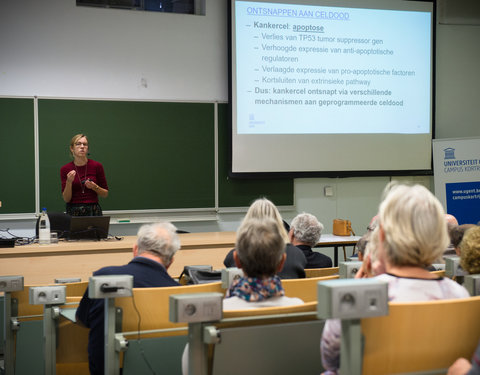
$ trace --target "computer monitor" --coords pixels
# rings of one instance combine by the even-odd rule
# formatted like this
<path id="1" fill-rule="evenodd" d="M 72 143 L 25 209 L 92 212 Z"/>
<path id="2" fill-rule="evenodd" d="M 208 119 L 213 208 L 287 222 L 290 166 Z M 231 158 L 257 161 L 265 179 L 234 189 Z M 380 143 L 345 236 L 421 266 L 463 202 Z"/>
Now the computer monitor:
<path id="1" fill-rule="evenodd" d="M 68 235 L 68 239 L 71 240 L 85 239 L 96 240 L 107 238 L 109 229 L 110 217 L 108 216 L 71 216 L 70 229 Z"/>

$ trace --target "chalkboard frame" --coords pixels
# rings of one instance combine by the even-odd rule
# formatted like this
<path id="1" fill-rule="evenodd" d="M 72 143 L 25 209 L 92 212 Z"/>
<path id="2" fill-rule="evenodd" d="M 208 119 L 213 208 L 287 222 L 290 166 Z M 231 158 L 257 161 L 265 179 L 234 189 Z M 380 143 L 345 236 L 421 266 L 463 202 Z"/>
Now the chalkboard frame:
<path id="1" fill-rule="evenodd" d="M 104 210 L 120 214 L 124 212 L 149 212 L 215 210 L 232 207 L 246 207 L 256 198 L 266 196 L 278 205 L 290 206 L 294 204 L 293 179 L 261 179 L 251 180 L 233 179 L 228 176 L 228 107 L 226 103 L 206 102 L 182 102 L 56 98 L 32 98 L 22 99 L 0 98 L 0 106 L 7 109 L 0 117 L 5 138 L 13 136 L 16 142 L 3 142 L 1 155 L 6 160 L 16 160 L 16 165 L 5 174 L 8 180 L 21 178 L 20 186 L 7 192 L 6 188 L 0 188 L 0 200 L 4 199 L 4 206 L 0 212 L 0 218 L 16 214 L 33 215 L 42 207 L 55 211 L 63 211 L 65 206 L 61 196 L 60 166 L 72 160 L 68 148 L 71 137 L 77 133 L 87 133 L 90 143 L 90 158 L 99 161 L 104 165 L 110 190 L 109 197 L 100 201 Z M 155 144 L 155 139 L 159 137 L 158 129 L 167 129 L 165 139 Z M 12 207 L 5 204 L 9 201 L 15 202 Z M 125 162 L 130 170 L 125 173 Z M 141 135 L 141 142 L 134 142 Z M 34 183 L 38 174 L 38 186 Z M 141 189 L 145 184 L 150 189 Z M 215 155 L 219 163 L 216 167 Z"/>

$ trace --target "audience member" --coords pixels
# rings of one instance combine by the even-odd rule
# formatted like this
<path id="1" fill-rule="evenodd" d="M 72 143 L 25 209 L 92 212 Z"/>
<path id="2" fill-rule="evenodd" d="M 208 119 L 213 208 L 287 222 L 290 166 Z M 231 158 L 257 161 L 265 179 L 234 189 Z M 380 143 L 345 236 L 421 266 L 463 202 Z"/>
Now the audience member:
<path id="1" fill-rule="evenodd" d="M 455 256 L 455 250 L 454 246 L 452 242 L 451 231 L 459 226 L 457 219 L 452 215 L 450 214 L 445 214 L 445 218 L 447 225 L 447 229 L 451 241 L 440 258 L 435 260 L 434 263 L 440 264 L 445 263 L 444 259 L 442 259 L 446 256 L 448 257 L 451 256 Z"/>
<path id="2" fill-rule="evenodd" d="M 156 223 L 142 226 L 139 230 L 137 241 L 133 247 L 133 259 L 126 265 L 105 267 L 93 273 L 94 276 L 105 275 L 132 275 L 134 279 L 133 284 L 134 288 L 143 287 L 159 287 L 178 286 L 179 284 L 170 277 L 167 270 L 173 261 L 173 256 L 180 247 L 180 243 L 175 226 L 169 223 Z M 88 345 L 88 353 L 90 374 L 104 374 L 104 299 L 89 299 L 87 287 L 76 314 L 78 320 L 90 329 Z"/>
<path id="3" fill-rule="evenodd" d="M 470 274 L 480 274 L 480 226 L 475 225 L 466 231 L 459 245 L 460 249 L 460 264 L 463 269 Z"/>
<path id="4" fill-rule="evenodd" d="M 358 260 L 359 261 L 363 261 L 364 259 L 365 250 L 369 239 L 370 237 L 370 232 L 367 232 L 358 240 L 355 246 L 355 253 L 357 254 Z"/>
<path id="5" fill-rule="evenodd" d="M 452 227 L 449 231 L 450 240 L 455 252 L 454 255 L 460 256 L 461 254 L 460 247 L 460 243 L 461 243 L 465 233 L 468 229 L 476 227 L 476 225 L 472 224 L 463 224 L 461 225 Z"/>
<path id="6" fill-rule="evenodd" d="M 480 227 L 473 224 L 464 224 L 455 227 L 450 230 L 450 235 L 451 241 L 455 249 L 457 255 L 461 257 L 461 265 L 464 270 L 471 274 L 475 274 L 480 273 Z M 480 375 L 480 342 L 473 356 L 471 363 L 465 358 L 458 358 L 449 369 L 448 375 Z"/>
<path id="7" fill-rule="evenodd" d="M 445 214 L 445 217 L 447 224 L 448 229 L 452 228 L 450 227 L 458 226 L 459 224 L 457 220 L 454 215 L 449 214 Z"/>
<path id="8" fill-rule="evenodd" d="M 420 185 L 409 186 L 398 184 L 389 184 L 387 188 L 385 198 L 379 208 L 379 225 L 371 236 L 378 238 L 377 259 L 384 265 L 386 273 L 374 277 L 388 282 L 388 295 L 389 301 L 407 302 L 469 297 L 468 293 L 462 286 L 447 278 L 440 277 L 427 271 L 425 268 L 444 251 L 449 241 L 443 208 L 436 198 L 424 187 Z M 336 374 L 340 365 L 340 350 L 341 322 L 337 319 L 331 319 L 326 322 L 321 341 L 321 349 L 322 361 L 327 374 Z"/>
<path id="9" fill-rule="evenodd" d="M 374 216 L 371 221 L 368 227 L 367 226 L 367 231 L 359 240 L 355 246 L 355 251 L 358 257 L 358 261 L 363 261 L 365 258 L 367 245 L 370 240 L 372 233 L 376 227 L 378 221 L 377 216 Z"/>
<path id="10" fill-rule="evenodd" d="M 318 252 L 313 251 L 312 248 L 318 243 L 324 226 L 319 222 L 315 216 L 307 213 L 301 213 L 293 219 L 290 225 L 291 227 L 289 233 L 290 242 L 301 250 L 307 259 L 307 264 L 305 268 L 325 268 L 332 267 L 332 262 L 331 258 Z"/>
<path id="11" fill-rule="evenodd" d="M 383 261 L 378 257 L 379 237 L 378 235 L 379 231 L 377 227 L 370 233 L 370 237 L 365 249 L 365 253 L 362 265 L 357 273 L 356 278 L 367 278 L 379 275 L 385 273 L 385 265 Z"/>
<path id="12" fill-rule="evenodd" d="M 378 224 L 378 215 L 375 215 L 371 220 L 367 228 L 367 232 L 373 232 L 373 231 L 376 227 Z"/>
<path id="13" fill-rule="evenodd" d="M 449 369 L 447 375 L 480 375 L 480 342 L 474 354 L 471 362 L 464 358 L 460 358 L 455 361 L 453 365 Z"/>
<path id="14" fill-rule="evenodd" d="M 286 259 L 285 248 L 285 242 L 280 233 L 278 225 L 271 219 L 266 218 L 262 220 L 256 219 L 244 220 L 237 233 L 236 248 L 233 254 L 237 267 L 243 269 L 244 277 L 236 280 L 227 292 L 223 305 L 224 310 L 290 305 L 304 303 L 300 299 L 286 297 L 279 277 L 275 275 L 283 266 Z"/>
<path id="15" fill-rule="evenodd" d="M 283 279 L 304 278 L 307 261 L 301 250 L 289 243 L 289 238 L 286 230 L 285 229 L 285 223 L 275 205 L 269 200 L 265 198 L 255 200 L 248 210 L 244 219 L 245 220 L 254 218 L 258 219 L 271 218 L 277 224 L 280 235 L 284 240 L 286 244 L 286 260 L 282 269 L 276 274 Z M 225 267 L 236 267 L 236 266 L 233 254 L 235 249 L 232 249 L 227 255 L 224 260 Z"/>
<path id="16" fill-rule="evenodd" d="M 267 217 L 262 219 L 254 218 L 244 219 L 237 233 L 236 246 L 233 254 L 236 265 L 243 270 L 244 277 L 237 279 L 229 289 L 223 302 L 223 310 L 233 310 L 280 306 L 300 305 L 304 302 L 298 298 L 286 297 L 279 276 L 276 274 L 286 260 L 285 247 L 285 241 L 281 234 L 281 228 L 275 220 Z M 184 375 L 188 374 L 189 360 L 189 345 L 187 344 L 182 356 L 182 371 Z"/>

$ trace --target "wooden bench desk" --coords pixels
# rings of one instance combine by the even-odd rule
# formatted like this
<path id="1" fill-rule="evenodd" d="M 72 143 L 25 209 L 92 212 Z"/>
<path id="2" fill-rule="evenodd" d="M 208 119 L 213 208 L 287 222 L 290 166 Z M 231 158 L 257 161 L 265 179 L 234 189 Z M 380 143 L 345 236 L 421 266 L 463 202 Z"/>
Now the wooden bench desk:
<path id="1" fill-rule="evenodd" d="M 480 327 L 478 323 L 478 317 L 480 313 L 480 296 L 471 298 L 417 302 L 389 302 L 389 315 L 375 318 L 366 318 L 361 320 L 361 327 L 365 340 L 363 359 L 363 374 L 394 374 L 416 372 L 429 372 L 436 373 L 440 369 L 446 369 L 459 357 L 471 358 L 477 346 L 480 336 Z"/>
<path id="2" fill-rule="evenodd" d="M 317 268 L 305 269 L 305 273 L 307 278 L 311 278 L 320 277 L 326 276 L 339 275 L 339 267 L 333 267 L 329 268 Z"/>
<path id="3" fill-rule="evenodd" d="M 124 236 L 121 240 L 111 239 L 103 241 L 61 241 L 57 244 L 43 245 L 34 244 L 0 249 L 0 275 L 24 275 L 24 283 L 32 285 L 52 284 L 55 278 L 79 277 L 83 281 L 87 281 L 94 271 L 106 266 L 127 264 L 132 258 L 132 249 L 137 236 Z M 176 253 L 174 261 L 168 271 L 172 277 L 178 278 L 186 265 L 210 265 L 215 269 L 224 268 L 223 261 L 228 252 L 235 246 L 236 232 L 230 231 L 228 232 L 206 232 L 179 234 L 181 245 L 181 249 Z M 341 237 L 326 234 L 321 237 L 318 247 L 335 247 L 335 259 L 334 263 L 338 264 L 338 246 L 354 246 L 360 236 Z"/>
<path id="4" fill-rule="evenodd" d="M 78 277 L 85 281 L 92 275 L 93 271 L 106 266 L 127 264 L 132 258 L 132 249 L 137 236 L 125 236 L 122 240 L 92 241 L 61 241 L 57 244 L 42 246 L 36 244 L 0 249 L 0 275 L 24 275 L 24 284 L 52 284 L 55 278 Z M 175 256 L 174 262 L 168 271 L 172 277 L 178 277 L 183 270 L 185 265 L 196 265 L 201 264 L 212 265 L 214 269 L 224 268 L 223 261 L 227 253 L 235 246 L 235 232 L 203 232 L 197 233 L 180 234 L 181 248 Z"/>

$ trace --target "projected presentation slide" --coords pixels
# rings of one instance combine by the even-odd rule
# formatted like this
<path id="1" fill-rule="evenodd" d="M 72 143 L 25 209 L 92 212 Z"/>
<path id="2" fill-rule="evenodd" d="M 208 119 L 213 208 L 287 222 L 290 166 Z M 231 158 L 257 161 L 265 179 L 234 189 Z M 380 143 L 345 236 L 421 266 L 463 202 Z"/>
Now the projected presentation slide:
<path id="1" fill-rule="evenodd" d="M 430 134 L 431 119 L 432 12 L 417 11 L 302 5 L 243 1 L 235 1 L 234 6 L 235 16 L 233 70 L 234 89 L 236 134 Z"/>

